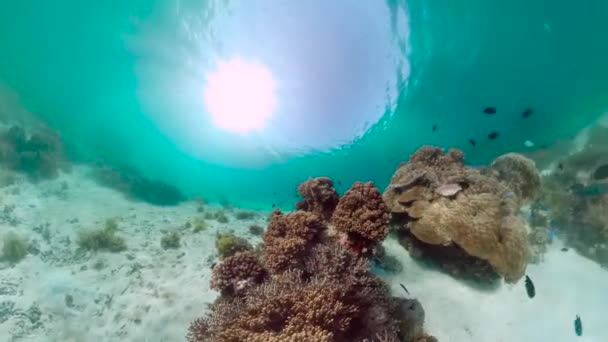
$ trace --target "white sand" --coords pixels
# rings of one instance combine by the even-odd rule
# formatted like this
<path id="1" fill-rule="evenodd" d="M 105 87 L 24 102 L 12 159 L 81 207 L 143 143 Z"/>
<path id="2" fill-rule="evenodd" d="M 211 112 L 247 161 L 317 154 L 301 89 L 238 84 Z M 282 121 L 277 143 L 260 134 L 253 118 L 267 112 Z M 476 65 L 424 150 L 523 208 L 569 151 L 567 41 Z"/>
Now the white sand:
<path id="1" fill-rule="evenodd" d="M 200 234 L 180 228 L 185 222 L 201 216 L 195 203 L 165 208 L 129 201 L 119 193 L 98 186 L 84 176 L 85 168 L 75 168 L 74 172 L 59 179 L 34 185 L 25 181 L 0 189 L 0 235 L 7 231 L 12 231 L 38 245 L 39 253 L 29 255 L 15 266 L 0 262 L 0 341 L 183 341 L 188 324 L 192 319 L 201 315 L 207 304 L 212 302 L 217 294 L 209 289 L 210 265 L 214 258 L 214 238 L 217 230 L 233 229 L 240 235 L 259 241 L 248 233 L 248 226 L 254 222 L 264 226 L 266 213 L 260 213 L 254 221 L 239 221 L 232 217 L 226 225 L 208 219 L 209 228 Z M 554 244 L 542 264 L 529 267 L 528 273 L 536 284 L 537 294 L 533 300 L 528 298 L 522 281 L 515 285 L 503 285 L 496 289 L 481 289 L 453 278 L 436 270 L 429 270 L 412 261 L 405 250 L 394 241 L 390 240 L 385 243 L 388 253 L 399 258 L 404 266 L 402 274 L 386 276 L 395 294 L 404 295 L 399 283 L 405 284 L 413 296 L 419 298 L 426 310 L 427 330 L 443 341 L 477 341 L 481 342 L 520 341 L 608 341 L 608 320 L 605 313 L 608 308 L 608 273 L 592 262 L 577 255 L 574 251 L 560 252 L 560 245 Z M 119 216 L 119 235 L 125 238 L 129 247 L 127 252 L 75 255 L 77 235 L 79 230 L 103 227 L 104 219 Z M 176 250 L 162 250 L 159 242 L 165 231 L 180 230 L 182 247 Z M 575 337 L 573 323 L 576 313 L 582 317 L 584 328 L 583 337 Z M 47 222 L 51 242 L 46 241 L 42 233 Z M 15 209 L 4 212 L 5 205 L 15 205 Z M 68 184 L 68 190 L 62 190 L 62 181 Z M 68 308 L 66 296 L 74 299 Z M 11 226 L 11 221 L 17 221 L 17 226 Z"/>

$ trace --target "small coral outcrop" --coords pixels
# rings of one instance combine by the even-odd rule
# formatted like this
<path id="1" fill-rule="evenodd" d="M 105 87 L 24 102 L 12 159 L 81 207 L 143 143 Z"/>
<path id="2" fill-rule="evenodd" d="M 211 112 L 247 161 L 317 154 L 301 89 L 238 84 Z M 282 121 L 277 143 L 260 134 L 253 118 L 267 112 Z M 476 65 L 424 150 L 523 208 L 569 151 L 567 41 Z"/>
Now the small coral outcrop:
<path id="1" fill-rule="evenodd" d="M 509 188 L 514 192 L 517 197 L 525 203 L 536 199 L 539 194 L 541 186 L 541 181 L 540 176 L 536 168 L 534 161 L 522 155 L 515 153 L 509 153 L 495 159 L 490 166 L 490 170 L 494 171 L 497 178 L 506 183 Z"/>
<path id="2" fill-rule="evenodd" d="M 384 194 L 384 198 L 392 214 L 393 224 L 397 229 L 404 244 L 415 255 L 437 259 L 442 266 L 459 276 L 482 275 L 490 280 L 494 278 L 488 270 L 493 270 L 510 282 L 515 282 L 523 276 L 528 260 L 527 232 L 518 212 L 521 201 L 517 194 L 528 194 L 527 190 L 509 188 L 509 181 L 519 186 L 526 183 L 514 176 L 505 177 L 503 181 L 496 176 L 493 171 L 482 171 L 468 167 L 463 163 L 464 155 L 460 150 L 454 150 L 444 153 L 443 149 L 426 146 L 411 156 L 410 161 L 401 165 L 396 172 Z M 466 261 L 469 265 L 457 265 L 455 261 Z"/>
<path id="3" fill-rule="evenodd" d="M 370 271 L 369 261 L 364 254 L 355 253 L 339 244 L 337 239 L 327 232 L 329 220 L 323 218 L 332 216 L 334 212 L 300 211 L 284 214 L 277 210 L 272 214 L 269 225 L 264 235 L 260 258 L 253 252 L 239 253 L 224 260 L 214 268 L 211 284 L 213 288 L 219 290 L 221 295 L 212 306 L 209 314 L 192 322 L 187 334 L 188 342 L 369 342 L 373 341 L 405 342 L 436 341 L 423 332 L 424 312 L 417 300 L 391 296 L 388 287 Z M 387 235 L 381 230 L 376 232 L 377 227 L 383 228 L 386 212 L 371 210 L 376 214 L 366 216 L 365 203 L 353 194 L 359 193 L 372 200 L 369 205 L 376 209 L 381 208 L 378 202 L 379 193 L 374 193 L 371 184 L 362 184 L 355 187 L 348 201 L 354 209 L 341 211 L 341 220 L 358 224 L 369 222 L 375 228 L 364 236 L 380 241 Z M 360 216 L 349 219 L 348 215 Z"/>
<path id="4" fill-rule="evenodd" d="M 7 261 L 12 264 L 16 264 L 27 256 L 27 241 L 16 234 L 11 232 L 5 234 L 3 238 L 2 249 L 2 253 L 0 256 L 0 261 Z"/>
<path id="5" fill-rule="evenodd" d="M 339 201 L 339 196 L 333 186 L 333 182 L 328 177 L 321 177 L 317 178 L 311 178 L 307 181 L 299 185 L 298 192 L 302 197 L 304 199 L 296 204 L 296 209 L 304 211 L 312 212 L 320 216 L 324 220 L 329 220 Z"/>
<path id="6" fill-rule="evenodd" d="M 38 132 L 28 135 L 23 127 L 17 126 L 12 126 L 7 131 L 0 133 L 0 162 L 9 168 L 26 174 L 34 180 L 53 178 L 57 176 L 59 169 L 67 169 L 69 165 L 65 156 L 63 144 L 59 136 L 50 131 L 44 132 Z"/>
<path id="7" fill-rule="evenodd" d="M 381 194 L 372 182 L 365 183 L 357 182 L 345 194 L 340 200 L 331 218 L 331 225 L 339 234 L 343 234 L 340 239 L 349 247 L 358 253 L 367 253 L 376 242 L 384 240 L 388 234 L 388 226 L 389 218 L 388 207 L 384 202 Z"/>
<path id="8" fill-rule="evenodd" d="M 266 232 L 263 238 L 264 244 L 263 250 L 265 267 L 274 273 L 279 273 L 294 268 L 300 267 L 302 261 L 312 246 L 314 241 L 325 228 L 324 224 L 316 214 L 309 212 L 299 211 L 285 215 L 278 210 L 272 213 L 270 222 Z"/>
<path id="9" fill-rule="evenodd" d="M 218 233 L 216 236 L 215 244 L 218 255 L 220 260 L 230 257 L 240 252 L 250 251 L 253 250 L 253 246 L 245 239 L 241 237 L 237 236 L 231 231 L 224 233 Z"/>
<path id="10" fill-rule="evenodd" d="M 266 276 L 266 271 L 260 264 L 256 255 L 252 252 L 241 252 L 227 258 L 213 269 L 213 273 L 211 281 L 211 288 L 220 291 L 223 296 L 232 296 L 244 293 L 249 288 L 262 282 Z"/>

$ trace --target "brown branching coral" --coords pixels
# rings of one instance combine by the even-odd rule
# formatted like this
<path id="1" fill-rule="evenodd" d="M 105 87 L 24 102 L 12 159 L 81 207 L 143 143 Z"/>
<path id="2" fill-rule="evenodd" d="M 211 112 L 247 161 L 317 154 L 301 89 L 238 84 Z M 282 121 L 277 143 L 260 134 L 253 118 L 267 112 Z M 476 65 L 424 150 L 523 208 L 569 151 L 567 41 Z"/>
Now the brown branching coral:
<path id="1" fill-rule="evenodd" d="M 309 249 L 311 248 L 313 242 L 325 228 L 325 226 L 319 217 L 314 213 L 301 211 L 285 215 L 279 211 L 275 211 L 272 215 L 268 228 L 264 236 L 263 258 L 265 267 L 273 273 L 279 273 L 287 270 L 291 268 L 298 267 Z"/>
<path id="2" fill-rule="evenodd" d="M 358 249 L 369 249 L 373 244 L 383 240 L 388 234 L 388 220 L 389 222 L 388 208 L 384 202 L 381 194 L 371 181 L 367 183 L 357 182 L 351 187 L 340 200 L 338 205 L 335 210 L 331 219 L 332 226 L 337 232 L 346 234 L 350 247 L 361 245 L 356 251 L 363 252 Z"/>
<path id="3" fill-rule="evenodd" d="M 376 341 L 375 336 L 381 332 L 390 337 L 389 341 L 413 341 L 416 336 L 421 336 L 424 314 L 419 303 L 406 299 L 388 299 L 384 288 L 353 291 L 352 283 L 338 279 L 316 277 L 304 282 L 298 272 L 286 272 L 251 290 L 246 297 L 240 297 L 230 301 L 221 301 L 214 305 L 213 315 L 205 320 L 198 320 L 192 323 L 188 336 L 190 342 L 284 341 L 304 341 L 353 342 Z"/>
<path id="4" fill-rule="evenodd" d="M 296 209 L 315 213 L 325 220 L 329 220 L 339 201 L 339 196 L 334 189 L 332 180 L 323 176 L 318 178 L 311 178 L 307 181 L 299 185 L 298 192 L 304 199 L 296 204 Z"/>
<path id="5" fill-rule="evenodd" d="M 204 318 L 195 320 L 190 326 L 187 336 L 189 342 L 400 342 L 414 342 L 426 337 L 422 329 L 424 313 L 419 303 L 414 300 L 391 297 L 387 286 L 370 272 L 369 260 L 344 249 L 325 233 L 326 223 L 316 213 L 301 211 L 285 215 L 278 210 L 272 214 L 262 249 L 263 269 L 252 252 L 240 253 L 226 259 L 213 271 L 212 287 L 221 291 L 222 295 L 211 307 L 211 312 Z"/>
<path id="6" fill-rule="evenodd" d="M 490 166 L 490 170 L 496 173 L 497 178 L 506 183 L 509 188 L 515 193 L 516 197 L 524 203 L 535 199 L 539 194 L 541 183 L 540 176 L 535 166 L 534 161 L 519 154 L 513 153 L 509 153 L 495 159 Z"/>
<path id="7" fill-rule="evenodd" d="M 211 280 L 211 288 L 220 291 L 223 296 L 230 296 L 242 294 L 249 288 L 262 282 L 266 276 L 266 271 L 260 264 L 256 256 L 253 252 L 241 252 L 226 259 L 214 268 Z"/>
<path id="8" fill-rule="evenodd" d="M 495 177 L 464 165 L 462 152 L 454 149 L 445 154 L 441 148 L 423 147 L 411 157 L 409 163 L 402 164 L 396 172 L 384 194 L 384 198 L 393 214 L 394 222 L 404 234 L 410 234 L 425 244 L 440 246 L 456 245 L 471 256 L 487 261 L 494 269 L 508 281 L 514 282 L 523 276 L 528 258 L 528 252 L 525 227 L 517 214 L 519 202 L 512 189 Z M 441 191 L 446 185 L 450 185 L 455 191 Z"/>

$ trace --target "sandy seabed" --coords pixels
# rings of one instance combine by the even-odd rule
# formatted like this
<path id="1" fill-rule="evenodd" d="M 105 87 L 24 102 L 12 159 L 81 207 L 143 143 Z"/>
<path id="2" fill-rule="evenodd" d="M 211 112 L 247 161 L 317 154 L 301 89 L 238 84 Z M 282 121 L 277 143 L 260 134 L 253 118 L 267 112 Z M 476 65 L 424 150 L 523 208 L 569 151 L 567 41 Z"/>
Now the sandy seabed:
<path id="1" fill-rule="evenodd" d="M 207 220 L 207 230 L 198 233 L 184 227 L 186 223 L 203 216 L 196 201 L 173 207 L 158 207 L 128 200 L 122 194 L 97 185 L 87 177 L 87 167 L 78 167 L 55 180 L 33 184 L 22 179 L 0 190 L 0 234 L 11 231 L 29 241 L 29 255 L 15 266 L 0 261 L 0 341 L 127 341 L 140 342 L 183 341 L 189 322 L 202 314 L 218 294 L 209 288 L 211 266 L 216 260 L 214 241 L 217 232 L 231 230 L 255 244 L 261 240 L 248 231 L 251 224 L 265 226 L 268 212 L 257 213 L 251 220 L 237 220 L 229 210 L 229 223 Z M 426 330 L 443 342 L 524 342 L 608 341 L 608 271 L 573 251 L 561 252 L 562 245 L 556 240 L 550 247 L 541 264 L 529 266 L 527 272 L 536 285 L 536 297 L 528 298 L 523 282 L 486 288 L 453 278 L 447 274 L 414 261 L 396 241 L 390 238 L 384 244 L 388 254 L 398 259 L 404 267 L 399 274 L 381 273 L 396 295 L 405 295 L 399 284 L 404 284 L 412 296 L 420 300 L 426 310 Z M 103 227 L 107 218 L 118 218 L 118 235 L 126 239 L 128 250 L 120 253 L 76 251 L 79 231 Z M 181 248 L 166 250 L 160 247 L 160 238 L 175 229 L 181 233 Z M 580 338 L 575 335 L 573 322 L 577 314 L 583 319 L 584 334 Z M 204 211 L 216 211 L 220 207 L 206 206 Z"/>

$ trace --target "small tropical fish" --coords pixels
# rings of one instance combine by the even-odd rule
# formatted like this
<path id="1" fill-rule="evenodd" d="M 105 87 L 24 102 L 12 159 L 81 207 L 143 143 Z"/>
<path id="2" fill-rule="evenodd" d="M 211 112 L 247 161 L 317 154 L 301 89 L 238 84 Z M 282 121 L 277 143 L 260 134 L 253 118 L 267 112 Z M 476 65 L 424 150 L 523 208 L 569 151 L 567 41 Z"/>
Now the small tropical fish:
<path id="1" fill-rule="evenodd" d="M 556 238 L 557 234 L 556 230 L 554 229 L 550 229 L 548 232 L 548 236 L 550 241 L 552 241 Z"/>
<path id="2" fill-rule="evenodd" d="M 534 298 L 535 294 L 535 287 L 531 279 L 526 274 L 525 283 L 526 291 L 529 298 Z"/>
<path id="3" fill-rule="evenodd" d="M 469 143 L 473 146 L 476 146 L 476 144 L 475 140 L 471 139 L 469 139 Z"/>
<path id="4" fill-rule="evenodd" d="M 562 250 L 560 251 L 564 252 L 567 252 L 569 249 L 565 247 L 564 247 L 560 249 Z"/>
<path id="5" fill-rule="evenodd" d="M 534 143 L 532 141 L 528 140 L 527 139 L 524 143 L 525 146 L 530 148 L 533 147 L 534 147 Z"/>
<path id="6" fill-rule="evenodd" d="M 509 198 L 513 196 L 514 194 L 514 193 L 510 191 L 505 193 L 505 197 Z"/>
<path id="7" fill-rule="evenodd" d="M 577 336 L 582 336 L 583 332 L 583 328 L 581 318 L 577 315 L 576 314 L 576 318 L 574 321 L 574 326 L 575 332 Z"/>
<path id="8" fill-rule="evenodd" d="M 410 294 L 406 287 L 401 283 L 400 284 L 400 285 L 403 289 L 408 295 Z"/>
<path id="9" fill-rule="evenodd" d="M 522 114 L 522 118 L 526 118 L 530 117 L 533 113 L 533 110 L 529 108 L 525 110 Z"/>
<path id="10" fill-rule="evenodd" d="M 342 183 L 339 179 L 337 182 L 337 185 L 341 186 L 342 184 Z"/>
<path id="11" fill-rule="evenodd" d="M 276 205 L 274 202 L 272 205 L 272 208 L 275 208 L 276 206 Z"/>
<path id="12" fill-rule="evenodd" d="M 492 140 L 493 140 L 499 137 L 499 132 L 497 131 L 492 131 L 488 136 L 489 139 Z"/>
<path id="13" fill-rule="evenodd" d="M 582 197 L 592 197 L 601 196 L 608 193 L 608 183 L 604 183 L 596 184 L 588 186 L 585 186 L 579 183 L 578 183 L 570 187 L 570 191 L 575 194 Z"/>
<path id="14" fill-rule="evenodd" d="M 437 125 L 433 125 L 432 130 L 435 132 L 437 129 Z"/>
<path id="15" fill-rule="evenodd" d="M 562 163 L 558 163 L 558 168 L 559 170 L 563 170 L 564 168 L 563 164 Z"/>
<path id="16" fill-rule="evenodd" d="M 496 113 L 497 112 L 496 107 L 486 107 L 483 112 L 486 114 L 491 115 Z"/>

